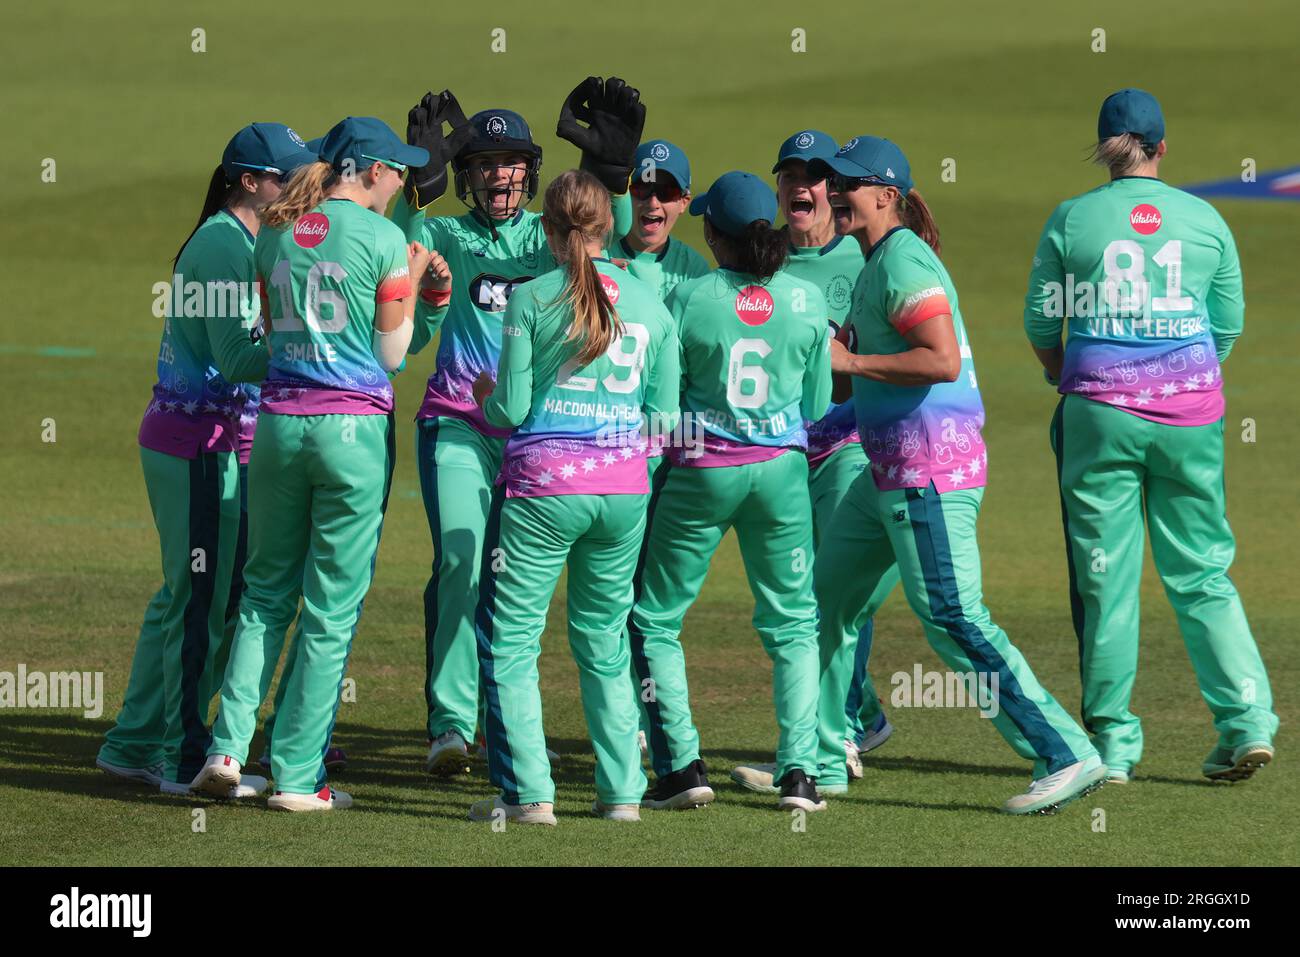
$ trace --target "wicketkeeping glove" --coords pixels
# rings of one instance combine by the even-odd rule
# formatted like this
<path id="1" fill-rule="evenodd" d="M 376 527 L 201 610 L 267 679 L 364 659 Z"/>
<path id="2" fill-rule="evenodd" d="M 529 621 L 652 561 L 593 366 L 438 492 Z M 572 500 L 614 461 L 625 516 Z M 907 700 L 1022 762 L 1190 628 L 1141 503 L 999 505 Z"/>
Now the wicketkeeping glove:
<path id="1" fill-rule="evenodd" d="M 425 148 L 430 154 L 429 163 L 421 167 L 409 167 L 404 189 L 408 204 L 417 209 L 423 209 L 443 194 L 448 186 L 447 164 L 468 138 L 471 131 L 465 116 L 454 95 L 447 89 L 438 94 L 427 93 L 408 113 L 407 144 Z M 444 136 L 443 128 L 444 122 L 451 127 L 451 134 Z"/>
<path id="2" fill-rule="evenodd" d="M 557 135 L 578 147 L 582 152 L 580 168 L 593 174 L 614 194 L 626 193 L 634 162 L 635 152 L 640 142 L 645 120 L 645 108 L 639 99 L 639 91 L 614 76 L 605 81 L 598 77 L 588 77 L 571 92 L 564 102 L 557 126 Z"/>

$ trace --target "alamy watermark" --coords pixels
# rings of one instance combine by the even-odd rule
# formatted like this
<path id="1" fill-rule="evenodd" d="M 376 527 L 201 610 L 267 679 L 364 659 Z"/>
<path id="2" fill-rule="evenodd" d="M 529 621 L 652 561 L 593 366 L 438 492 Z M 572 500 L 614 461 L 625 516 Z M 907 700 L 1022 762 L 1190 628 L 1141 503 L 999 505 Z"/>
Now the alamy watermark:
<path id="1" fill-rule="evenodd" d="M 890 703 L 895 708 L 923 707 L 928 708 L 977 708 L 982 718 L 993 719 L 1000 713 L 1000 675 L 996 672 L 954 672 L 923 671 L 921 664 L 916 663 L 912 672 L 895 672 L 890 679 L 891 686 Z"/>
<path id="2" fill-rule="evenodd" d="M 103 672 L 29 672 L 25 664 L 19 663 L 16 672 L 0 671 L 0 709 L 81 709 L 85 718 L 98 719 L 103 714 Z"/>

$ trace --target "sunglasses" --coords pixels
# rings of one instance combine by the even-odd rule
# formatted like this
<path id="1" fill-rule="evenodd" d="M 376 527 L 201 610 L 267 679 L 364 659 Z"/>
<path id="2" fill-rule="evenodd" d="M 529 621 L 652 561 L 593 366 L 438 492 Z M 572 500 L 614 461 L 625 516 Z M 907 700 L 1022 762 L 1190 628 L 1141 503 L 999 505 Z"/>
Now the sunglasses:
<path id="1" fill-rule="evenodd" d="M 399 173 L 405 172 L 409 167 L 398 162 L 366 154 L 361 154 L 363 158 L 372 160 L 388 167 Z"/>
<path id="2" fill-rule="evenodd" d="M 642 201 L 655 197 L 662 203 L 666 203 L 680 200 L 685 193 L 677 183 L 670 181 L 656 181 L 648 182 L 635 178 L 629 187 L 630 194 L 636 199 Z"/>
<path id="3" fill-rule="evenodd" d="M 851 192 L 866 186 L 893 186 L 875 177 L 851 177 L 836 173 L 833 173 L 827 180 L 829 190 L 838 193 Z"/>
<path id="4" fill-rule="evenodd" d="M 250 170 L 276 176 L 281 184 L 286 183 L 292 175 L 292 171 L 287 171 L 272 167 L 241 163 L 236 162 L 231 165 L 243 167 Z"/>

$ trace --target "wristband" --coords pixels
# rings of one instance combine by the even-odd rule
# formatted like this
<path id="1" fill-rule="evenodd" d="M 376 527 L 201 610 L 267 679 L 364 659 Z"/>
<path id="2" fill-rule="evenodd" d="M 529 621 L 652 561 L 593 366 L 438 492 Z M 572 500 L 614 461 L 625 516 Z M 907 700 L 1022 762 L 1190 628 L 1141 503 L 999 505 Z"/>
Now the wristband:
<path id="1" fill-rule="evenodd" d="M 435 308 L 439 308 L 446 305 L 450 301 L 452 293 L 451 289 L 445 290 L 437 290 L 430 288 L 420 290 L 420 297 L 422 301 Z"/>

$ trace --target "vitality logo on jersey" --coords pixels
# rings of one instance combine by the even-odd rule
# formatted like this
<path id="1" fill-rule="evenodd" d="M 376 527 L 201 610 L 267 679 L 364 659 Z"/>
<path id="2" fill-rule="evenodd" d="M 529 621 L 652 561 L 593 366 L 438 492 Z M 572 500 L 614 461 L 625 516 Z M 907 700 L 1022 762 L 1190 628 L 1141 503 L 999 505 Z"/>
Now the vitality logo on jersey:
<path id="1" fill-rule="evenodd" d="M 320 244 L 327 236 L 329 229 L 329 220 L 323 213 L 308 213 L 300 218 L 295 224 L 293 230 L 293 236 L 296 244 L 304 248 L 311 248 Z"/>
<path id="2" fill-rule="evenodd" d="M 774 305 L 773 299 L 766 289 L 757 285 L 748 285 L 739 290 L 735 302 L 735 310 L 741 321 L 750 326 L 762 325 L 770 319 L 773 313 Z"/>
<path id="3" fill-rule="evenodd" d="M 613 278 L 600 273 L 600 279 L 601 285 L 611 305 L 616 305 L 620 296 L 620 289 L 617 283 Z"/>
<path id="4" fill-rule="evenodd" d="M 1162 217 L 1160 212 L 1155 206 L 1148 204 L 1139 204 L 1130 211 L 1130 223 L 1133 229 L 1140 234 L 1147 235 L 1155 233 L 1162 226 Z"/>
<path id="5" fill-rule="evenodd" d="M 516 287 L 531 280 L 533 276 L 526 276 L 513 279 L 508 279 L 490 274 L 481 274 L 469 283 L 470 299 L 475 308 L 488 312 L 501 312 L 505 310 L 510 296 Z"/>

